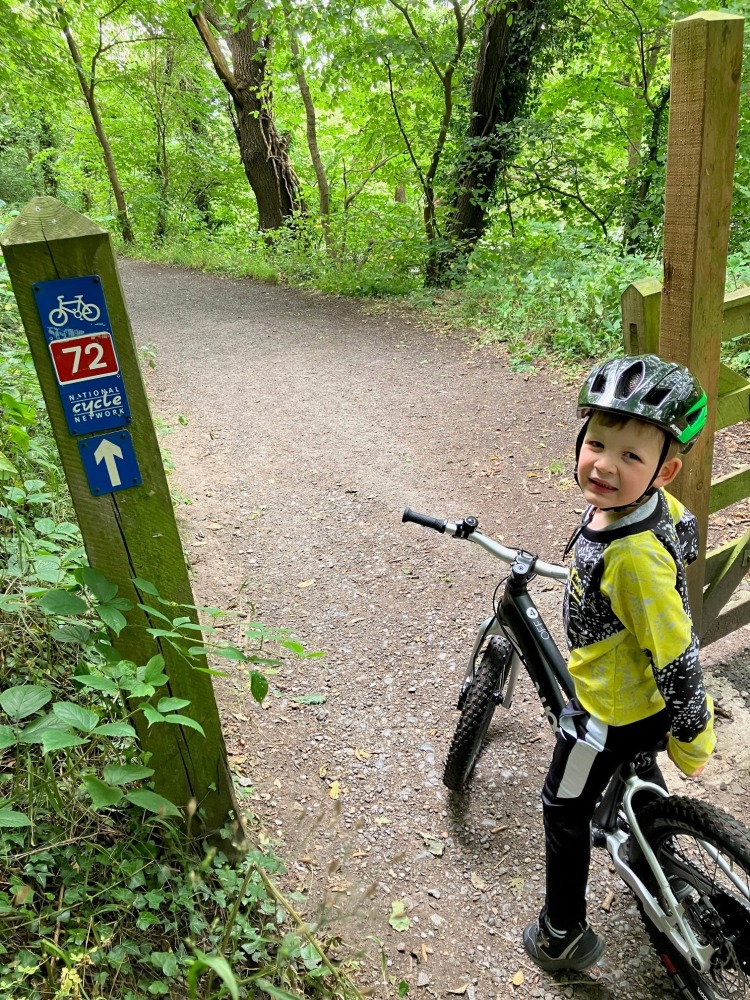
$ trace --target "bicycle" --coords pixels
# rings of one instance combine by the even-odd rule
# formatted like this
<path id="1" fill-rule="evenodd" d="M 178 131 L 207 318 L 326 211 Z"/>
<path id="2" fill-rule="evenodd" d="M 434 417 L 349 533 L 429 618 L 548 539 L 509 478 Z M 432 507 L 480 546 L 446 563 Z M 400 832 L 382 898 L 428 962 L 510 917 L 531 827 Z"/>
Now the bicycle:
<path id="1" fill-rule="evenodd" d="M 674 985 L 687 1000 L 737 1000 L 750 995 L 750 832 L 730 815 L 709 804 L 669 794 L 665 789 L 641 777 L 652 765 L 659 748 L 637 755 L 615 773 L 599 803 L 592 826 L 592 843 L 607 850 L 619 875 L 635 896 L 648 935 Z M 536 575 L 563 582 L 567 579 L 567 567 L 544 562 L 522 548 L 512 549 L 482 534 L 474 516 L 451 522 L 405 508 L 402 519 L 474 543 L 510 566 L 499 600 L 493 598 L 493 614 L 480 625 L 458 697 L 459 720 L 446 759 L 443 782 L 451 791 L 462 791 L 470 779 L 496 708 L 510 709 L 519 672 L 523 666 L 534 685 L 550 725 L 556 731 L 560 714 L 574 687 L 566 665 L 527 589 Z"/>
<path id="2" fill-rule="evenodd" d="M 82 300 L 84 295 L 80 294 L 73 299 L 64 301 L 64 296 L 57 296 L 58 306 L 49 313 L 49 322 L 56 327 L 61 327 L 66 324 L 70 316 L 90 322 L 94 322 L 98 320 L 101 314 L 99 307 L 94 303 L 87 303 Z"/>

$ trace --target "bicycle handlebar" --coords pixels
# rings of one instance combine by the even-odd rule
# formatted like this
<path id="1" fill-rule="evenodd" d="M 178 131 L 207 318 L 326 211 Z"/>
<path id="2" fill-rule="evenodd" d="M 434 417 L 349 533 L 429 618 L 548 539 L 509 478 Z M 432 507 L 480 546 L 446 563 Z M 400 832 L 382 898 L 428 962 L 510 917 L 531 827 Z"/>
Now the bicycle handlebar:
<path id="1" fill-rule="evenodd" d="M 467 539 L 479 545 L 491 554 L 505 562 L 511 564 L 515 562 L 519 553 L 525 550 L 507 547 L 476 530 L 477 522 L 473 517 L 456 522 L 435 518 L 429 515 L 417 512 L 407 507 L 402 514 L 402 522 L 412 522 L 452 536 Z M 565 582 L 568 576 L 568 570 L 565 566 L 547 563 L 535 558 L 533 571 L 537 575 Z"/>
<path id="2" fill-rule="evenodd" d="M 402 522 L 412 522 L 437 531 L 444 534 L 448 523 L 446 520 L 441 520 L 425 514 L 414 511 L 408 507 L 404 511 L 402 517 Z"/>

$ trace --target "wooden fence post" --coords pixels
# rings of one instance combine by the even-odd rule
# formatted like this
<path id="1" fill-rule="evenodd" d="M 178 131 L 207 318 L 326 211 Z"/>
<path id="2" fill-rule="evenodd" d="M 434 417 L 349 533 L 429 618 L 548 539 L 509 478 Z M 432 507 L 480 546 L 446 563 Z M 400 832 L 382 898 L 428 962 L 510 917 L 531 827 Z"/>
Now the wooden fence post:
<path id="1" fill-rule="evenodd" d="M 688 366 L 700 380 L 708 396 L 709 426 L 688 456 L 676 490 L 682 501 L 695 513 L 704 543 L 707 531 L 713 448 L 713 425 L 716 413 L 727 251 L 737 131 L 743 37 L 743 17 L 710 10 L 676 22 L 672 33 L 670 110 L 666 182 L 660 342 L 660 355 Z M 705 570 L 705 545 L 701 546 L 700 556 L 689 572 L 690 599 L 697 633 L 701 634 L 702 592 Z"/>
<path id="2" fill-rule="evenodd" d="M 190 707 L 182 711 L 202 725 L 206 737 L 189 727 L 161 723 L 148 728 L 140 712 L 135 719 L 142 747 L 151 753 L 155 790 L 182 808 L 194 800 L 199 811 L 191 822 L 195 834 L 214 834 L 238 814 L 211 677 L 198 660 L 199 669 L 170 645 L 152 637 L 144 629 L 163 625 L 138 608 L 137 603 L 153 604 L 154 598 L 137 590 L 133 577 L 151 582 L 163 598 L 190 606 L 194 602 L 153 423 L 149 410 L 109 233 L 51 197 L 34 198 L 3 233 L 2 247 L 72 497 L 90 565 L 114 583 L 134 605 L 116 645 L 123 657 L 142 665 L 159 652 L 165 657 L 169 696 L 190 700 Z M 115 372 L 120 391 L 94 369 Z M 196 613 L 176 607 L 174 613 L 197 621 Z M 129 409 L 131 420 L 116 413 Z M 80 381 L 86 363 L 92 370 Z M 45 285 L 69 278 L 68 284 Z M 101 428 L 108 433 L 90 436 Z"/>

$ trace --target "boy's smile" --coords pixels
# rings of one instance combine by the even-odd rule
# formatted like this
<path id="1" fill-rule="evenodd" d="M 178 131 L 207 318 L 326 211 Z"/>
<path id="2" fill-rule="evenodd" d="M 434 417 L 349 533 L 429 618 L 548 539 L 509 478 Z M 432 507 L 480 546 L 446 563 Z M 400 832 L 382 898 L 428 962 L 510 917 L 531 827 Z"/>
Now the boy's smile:
<path id="1" fill-rule="evenodd" d="M 613 423 L 595 411 L 590 420 L 581 449 L 578 464 L 578 474 L 580 486 L 587 502 L 595 507 L 605 510 L 631 504 L 638 500 L 647 489 L 658 468 L 664 442 L 664 432 L 652 425 L 636 419 Z M 653 482 L 654 487 L 665 485 L 661 480 L 667 477 L 660 474 Z M 671 462 L 666 462 L 660 470 L 661 474 Z M 612 515 L 622 516 L 622 512 L 611 512 Z"/>

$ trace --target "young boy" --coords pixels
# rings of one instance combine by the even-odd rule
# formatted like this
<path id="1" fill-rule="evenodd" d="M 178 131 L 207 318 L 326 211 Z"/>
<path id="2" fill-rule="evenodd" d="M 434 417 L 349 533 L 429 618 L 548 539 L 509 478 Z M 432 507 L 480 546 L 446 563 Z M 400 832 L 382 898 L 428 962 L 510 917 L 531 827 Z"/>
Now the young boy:
<path id="1" fill-rule="evenodd" d="M 669 733 L 668 756 L 688 775 L 700 774 L 714 747 L 712 701 L 706 697 L 689 610 L 684 565 L 697 557 L 698 545 L 695 517 L 664 491 L 683 465 L 679 454 L 689 450 L 706 421 L 706 397 L 699 383 L 686 368 L 649 355 L 610 360 L 591 371 L 579 395 L 578 416 L 586 419 L 576 444 L 576 479 L 589 506 L 573 539 L 574 551 L 564 602 L 564 618 L 576 695 L 562 712 L 555 750 L 542 793 L 547 867 L 546 899 L 538 920 L 523 930 L 525 952 L 544 970 L 586 969 L 600 959 L 606 945 L 586 922 L 585 896 L 590 857 L 590 826 L 597 801 L 619 764 L 654 746 Z M 655 766 L 652 780 L 664 782 Z"/>

